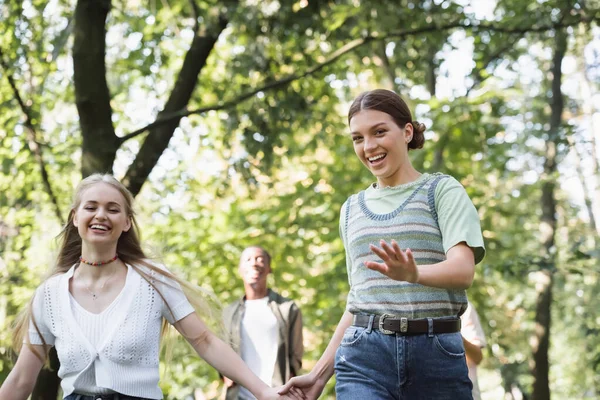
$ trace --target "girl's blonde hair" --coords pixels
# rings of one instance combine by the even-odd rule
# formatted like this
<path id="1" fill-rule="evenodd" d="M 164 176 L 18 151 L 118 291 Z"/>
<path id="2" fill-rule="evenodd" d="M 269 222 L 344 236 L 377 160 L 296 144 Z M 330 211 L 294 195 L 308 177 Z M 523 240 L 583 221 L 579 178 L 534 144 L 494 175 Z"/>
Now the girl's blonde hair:
<path id="1" fill-rule="evenodd" d="M 209 292 L 180 278 L 166 270 L 157 267 L 146 255 L 141 246 L 139 235 L 139 228 L 137 224 L 133 207 L 134 197 L 125 186 L 110 174 L 94 174 L 87 177 L 80 182 L 76 189 L 67 222 L 58 236 L 59 250 L 56 263 L 45 280 L 57 275 L 66 273 L 73 265 L 78 263 L 81 255 L 82 240 L 73 222 L 73 218 L 81 203 L 82 194 L 89 188 L 100 183 L 108 184 L 120 192 L 124 200 L 125 212 L 131 221 L 131 227 L 127 232 L 123 232 L 117 241 L 117 253 L 120 259 L 131 267 L 156 290 L 167 306 L 171 310 L 163 295 L 153 282 L 154 278 L 151 274 L 158 274 L 168 278 L 165 284 L 170 281 L 179 284 L 196 311 L 216 332 L 219 336 L 223 336 L 223 326 L 221 321 L 220 306 L 215 296 Z M 27 344 L 34 353 L 42 360 L 41 356 L 29 341 L 28 329 L 30 321 L 41 338 L 43 345 L 47 346 L 36 323 L 32 310 L 33 297 L 27 306 L 17 319 L 13 333 L 13 347 L 18 353 L 23 343 Z M 168 328 L 168 322 L 163 320 L 162 335 Z M 167 358 L 170 357 L 171 350 L 167 347 Z"/>

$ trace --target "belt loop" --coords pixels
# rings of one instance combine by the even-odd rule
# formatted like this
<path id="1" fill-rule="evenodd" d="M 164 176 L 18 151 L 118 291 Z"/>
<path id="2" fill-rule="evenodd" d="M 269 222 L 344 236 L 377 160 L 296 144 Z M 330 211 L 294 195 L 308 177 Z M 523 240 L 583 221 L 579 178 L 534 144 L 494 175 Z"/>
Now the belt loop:
<path id="1" fill-rule="evenodd" d="M 374 320 L 375 315 L 374 314 L 370 314 L 366 332 L 369 334 L 372 332 Z"/>
<path id="2" fill-rule="evenodd" d="M 434 336 L 433 331 L 433 319 L 431 318 L 427 318 L 428 324 L 428 337 L 430 337 L 430 338 Z"/>

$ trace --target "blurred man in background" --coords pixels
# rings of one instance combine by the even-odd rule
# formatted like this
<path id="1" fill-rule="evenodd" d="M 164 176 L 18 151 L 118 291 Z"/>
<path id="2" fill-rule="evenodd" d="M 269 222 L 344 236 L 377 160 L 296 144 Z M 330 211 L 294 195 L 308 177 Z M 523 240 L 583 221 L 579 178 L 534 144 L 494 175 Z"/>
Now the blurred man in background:
<path id="1" fill-rule="evenodd" d="M 294 302 L 267 288 L 267 278 L 271 271 L 271 258 L 268 252 L 260 246 L 253 246 L 245 249 L 242 253 L 239 264 L 239 272 L 244 283 L 245 296 L 227 307 L 224 312 L 224 323 L 229 342 L 255 374 L 270 386 L 279 386 L 300 372 L 303 353 L 302 318 L 300 310 Z M 251 393 L 225 377 L 226 400 L 255 400 Z"/>

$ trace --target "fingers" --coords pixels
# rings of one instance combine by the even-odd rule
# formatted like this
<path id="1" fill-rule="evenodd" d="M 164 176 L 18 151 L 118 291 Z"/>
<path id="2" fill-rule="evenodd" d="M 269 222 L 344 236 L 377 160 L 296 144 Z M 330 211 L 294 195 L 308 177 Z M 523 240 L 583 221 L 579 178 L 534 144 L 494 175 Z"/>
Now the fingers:
<path id="1" fill-rule="evenodd" d="M 384 240 L 380 240 L 380 245 L 381 247 L 386 253 L 390 258 L 395 259 L 397 256 L 396 251 Z"/>
<path id="2" fill-rule="evenodd" d="M 294 387 L 292 387 L 288 395 L 289 396 L 294 399 L 299 400 L 305 400 L 306 398 L 303 391 L 298 388 Z"/>
<path id="3" fill-rule="evenodd" d="M 292 381 L 288 381 L 287 383 L 280 388 L 277 392 L 280 395 L 285 399 L 302 400 L 306 399 L 304 392 L 300 389 L 294 386 Z"/>
<path id="4" fill-rule="evenodd" d="M 377 255 L 386 263 L 398 261 L 402 263 L 406 263 L 409 261 L 405 252 L 404 253 L 395 240 L 391 240 L 391 245 L 384 240 L 380 240 L 381 249 L 371 243 L 370 249 Z"/>
<path id="5" fill-rule="evenodd" d="M 408 260 L 406 256 L 406 253 L 402 251 L 398 244 L 395 240 L 392 240 L 391 243 L 392 243 L 392 247 L 395 253 L 399 255 L 398 258 L 399 260 L 403 262 L 407 262 Z"/>
<path id="6" fill-rule="evenodd" d="M 410 248 L 407 248 L 406 253 L 405 251 L 407 260 L 409 263 L 413 263 L 414 261 L 414 256 Z"/>
<path id="7" fill-rule="evenodd" d="M 389 262 L 391 261 L 390 257 L 387 252 L 383 249 L 381 249 L 376 246 L 372 244 L 370 245 L 369 246 L 371 251 L 381 258 L 381 260 L 385 262 Z"/>
<path id="8" fill-rule="evenodd" d="M 383 274 L 387 274 L 389 270 L 388 266 L 386 264 L 369 261 L 368 261 L 363 264 L 367 267 L 372 270 L 379 272 Z"/>
<path id="9" fill-rule="evenodd" d="M 295 378 L 291 378 L 288 382 L 283 385 L 278 391 L 278 394 L 283 395 L 283 394 L 287 394 L 294 386 L 295 380 Z"/>

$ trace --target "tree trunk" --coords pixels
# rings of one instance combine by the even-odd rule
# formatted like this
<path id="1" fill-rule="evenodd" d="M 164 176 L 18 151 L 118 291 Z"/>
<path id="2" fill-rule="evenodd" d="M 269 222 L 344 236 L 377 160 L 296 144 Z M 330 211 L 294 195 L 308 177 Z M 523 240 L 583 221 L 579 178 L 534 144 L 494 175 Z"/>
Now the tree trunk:
<path id="1" fill-rule="evenodd" d="M 430 48 L 427 55 L 427 59 L 428 65 L 426 73 L 426 85 L 429 92 L 432 98 L 436 97 L 437 70 L 438 67 L 435 58 L 437 51 L 438 50 L 431 47 Z"/>
<path id="2" fill-rule="evenodd" d="M 73 56 L 75 95 L 82 135 L 82 173 L 84 177 L 96 172 L 111 172 L 116 154 L 120 144 L 112 123 L 112 111 L 110 103 L 110 95 L 106 78 L 105 53 L 106 19 L 111 7 L 111 0 L 79 0 L 76 5 L 75 14 Z"/>
<path id="3" fill-rule="evenodd" d="M 383 67 L 385 71 L 390 82 L 389 85 L 390 90 L 394 91 L 398 90 L 399 93 L 402 94 L 402 91 L 400 89 L 400 85 L 396 85 L 396 73 L 393 66 L 392 66 L 388 57 L 386 53 L 387 41 L 382 41 L 379 45 L 379 53 L 382 60 Z"/>
<path id="4" fill-rule="evenodd" d="M 536 306 L 535 327 L 535 332 L 533 340 L 533 360 L 534 364 L 533 371 L 534 381 L 532 397 L 533 400 L 550 400 L 549 375 L 549 360 L 548 353 L 550 341 L 551 313 L 553 273 L 551 270 L 547 269 L 539 272 L 538 278 L 536 282 L 536 286 L 538 293 L 538 297 Z"/>
<path id="5" fill-rule="evenodd" d="M 550 126 L 549 136 L 546 145 L 541 201 L 542 213 L 540 228 L 540 235 L 545 264 L 542 270 L 538 272 L 536 286 L 538 293 L 535 321 L 535 332 L 532 339 L 533 349 L 533 375 L 534 379 L 532 400 L 550 400 L 549 371 L 549 357 L 548 353 L 550 342 L 552 292 L 553 276 L 556 265 L 555 237 L 557 221 L 555 193 L 557 165 L 557 146 L 560 136 L 560 129 L 564 104 L 561 88 L 562 75 L 561 70 L 562 61 L 566 52 L 567 42 L 566 34 L 561 30 L 557 30 L 555 34 L 555 46 L 552 69 L 552 92 Z"/>

